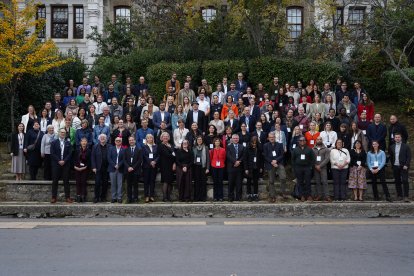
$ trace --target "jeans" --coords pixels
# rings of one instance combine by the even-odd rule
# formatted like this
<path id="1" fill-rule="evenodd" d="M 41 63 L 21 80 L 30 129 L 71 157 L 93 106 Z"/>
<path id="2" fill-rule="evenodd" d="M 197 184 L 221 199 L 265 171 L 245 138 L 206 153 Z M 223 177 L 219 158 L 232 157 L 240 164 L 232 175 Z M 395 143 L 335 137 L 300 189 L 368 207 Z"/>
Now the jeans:
<path id="1" fill-rule="evenodd" d="M 343 170 L 336 169 L 332 169 L 333 182 L 334 188 L 334 199 L 337 200 L 346 200 L 347 188 L 346 182 L 348 173 L 348 169 L 341 169 Z"/>
<path id="2" fill-rule="evenodd" d="M 110 172 L 109 175 L 110 173 L 111 188 L 112 200 L 121 200 L 122 198 L 122 190 L 123 178 L 123 174 L 117 170 L 114 172 Z"/>

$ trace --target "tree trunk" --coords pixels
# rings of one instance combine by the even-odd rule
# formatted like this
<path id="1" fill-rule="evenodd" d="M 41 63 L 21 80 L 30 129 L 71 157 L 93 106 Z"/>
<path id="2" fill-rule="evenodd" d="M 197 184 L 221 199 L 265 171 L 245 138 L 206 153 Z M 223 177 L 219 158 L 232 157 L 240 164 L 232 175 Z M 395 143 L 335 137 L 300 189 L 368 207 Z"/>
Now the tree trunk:
<path id="1" fill-rule="evenodd" d="M 14 106 L 15 92 L 13 88 L 10 92 L 11 92 L 11 96 L 10 109 L 10 116 L 11 128 L 11 132 L 12 134 L 15 130 L 14 113 Z"/>

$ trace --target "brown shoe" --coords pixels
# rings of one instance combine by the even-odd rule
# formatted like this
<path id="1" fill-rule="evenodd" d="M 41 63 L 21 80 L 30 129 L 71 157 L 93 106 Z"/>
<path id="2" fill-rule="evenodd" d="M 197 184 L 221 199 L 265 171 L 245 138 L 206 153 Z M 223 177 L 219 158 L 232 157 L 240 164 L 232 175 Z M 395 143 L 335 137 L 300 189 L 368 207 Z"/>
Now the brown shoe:
<path id="1" fill-rule="evenodd" d="M 314 201 L 320 201 L 321 199 L 321 197 L 319 196 L 315 196 Z"/>
<path id="2" fill-rule="evenodd" d="M 149 197 L 146 197 L 145 199 L 145 203 L 149 203 L 150 200 Z"/>
<path id="3" fill-rule="evenodd" d="M 52 197 L 51 201 L 50 202 L 51 204 L 55 204 L 57 201 L 56 197 Z"/>
<path id="4" fill-rule="evenodd" d="M 309 202 L 313 202 L 313 200 L 312 196 L 308 196 L 307 201 Z"/>
<path id="5" fill-rule="evenodd" d="M 328 195 L 326 198 L 325 196 L 325 201 L 331 203 L 332 201 L 332 200 Z"/>
<path id="6" fill-rule="evenodd" d="M 73 203 L 73 200 L 70 198 L 66 198 L 66 203 L 71 204 Z"/>
<path id="7" fill-rule="evenodd" d="M 154 197 L 150 197 L 149 201 L 150 199 L 150 202 L 154 202 L 155 201 Z"/>
<path id="8" fill-rule="evenodd" d="M 301 199 L 302 202 L 305 202 L 306 200 L 304 196 L 302 196 Z"/>

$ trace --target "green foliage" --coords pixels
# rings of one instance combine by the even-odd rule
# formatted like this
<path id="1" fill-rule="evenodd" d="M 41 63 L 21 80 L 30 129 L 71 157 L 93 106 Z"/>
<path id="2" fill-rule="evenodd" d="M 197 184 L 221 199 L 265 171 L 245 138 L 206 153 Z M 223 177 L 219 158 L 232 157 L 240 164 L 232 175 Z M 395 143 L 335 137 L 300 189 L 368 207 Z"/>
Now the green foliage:
<path id="1" fill-rule="evenodd" d="M 70 58 L 71 61 L 65 64 L 60 67 L 60 73 L 62 77 L 66 82 L 71 79 L 73 79 L 76 85 L 78 85 L 82 83 L 82 79 L 84 75 L 84 74 L 87 70 L 87 66 L 85 65 L 83 57 L 78 53 L 78 49 L 73 49 L 75 50 L 69 50 L 67 54 L 62 54 L 60 55 L 64 58 Z"/>
<path id="2" fill-rule="evenodd" d="M 156 97 L 158 103 L 163 96 L 166 92 L 165 86 L 166 82 L 171 76 L 172 72 L 176 72 L 178 80 L 183 81 L 187 75 L 191 75 L 193 77 L 193 81 L 197 83 L 201 82 L 200 75 L 200 63 L 196 61 L 190 61 L 192 62 L 180 63 L 162 62 L 149 66 L 146 75 L 150 84 L 150 93 Z"/>
<path id="3" fill-rule="evenodd" d="M 386 94 L 388 95 L 388 99 L 392 97 L 398 100 L 402 105 L 404 111 L 409 113 L 414 114 L 414 91 L 413 87 L 406 82 L 404 80 L 398 72 L 394 70 L 391 70 L 383 73 L 382 79 L 384 80 Z M 404 69 L 405 73 L 411 78 L 409 79 L 414 79 L 414 68 L 407 68 L 409 69 Z"/>
<path id="4" fill-rule="evenodd" d="M 203 62 L 202 67 L 202 78 L 206 79 L 210 83 L 214 89 L 217 83 L 221 83 L 223 76 L 227 76 L 229 83 L 237 78 L 237 73 L 242 72 L 246 77 L 248 72 L 246 61 L 237 59 L 239 60 L 221 60 L 207 61 Z"/>

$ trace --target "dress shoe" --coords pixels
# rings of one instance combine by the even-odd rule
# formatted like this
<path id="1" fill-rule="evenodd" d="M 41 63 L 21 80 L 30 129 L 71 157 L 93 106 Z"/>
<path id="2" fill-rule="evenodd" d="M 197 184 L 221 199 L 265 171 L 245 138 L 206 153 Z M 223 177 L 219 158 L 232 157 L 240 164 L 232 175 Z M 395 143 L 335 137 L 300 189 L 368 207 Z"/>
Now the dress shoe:
<path id="1" fill-rule="evenodd" d="M 154 197 L 150 197 L 149 201 L 150 199 L 150 202 L 154 202 L 155 201 Z"/>
<path id="2" fill-rule="evenodd" d="M 82 203 L 86 202 L 86 196 L 81 196 L 81 202 L 84 202 Z"/>
<path id="3" fill-rule="evenodd" d="M 111 203 L 116 203 L 116 201 L 117 200 L 113 199 L 112 198 Z"/>
<path id="4" fill-rule="evenodd" d="M 122 199 L 118 199 L 117 201 L 120 205 L 122 203 Z"/>
<path id="5" fill-rule="evenodd" d="M 404 197 L 404 202 L 406 203 L 410 203 L 410 199 L 408 197 Z"/>
<path id="6" fill-rule="evenodd" d="M 76 198 L 76 202 L 79 203 L 81 202 L 81 198 L 80 195 L 77 195 Z"/>
<path id="7" fill-rule="evenodd" d="M 66 198 L 66 203 L 71 204 L 73 203 L 73 200 L 70 198 Z"/>
<path id="8" fill-rule="evenodd" d="M 149 203 L 150 201 L 149 197 L 146 197 L 145 199 L 145 203 Z"/>
<path id="9" fill-rule="evenodd" d="M 313 202 L 313 200 L 312 196 L 308 196 L 307 201 L 309 202 Z"/>
<path id="10" fill-rule="evenodd" d="M 314 201 L 320 201 L 321 199 L 321 197 L 319 196 L 315 196 Z"/>
<path id="11" fill-rule="evenodd" d="M 304 201 L 306 200 L 304 196 L 302 196 L 301 199 L 302 202 L 306 202 Z"/>
<path id="12" fill-rule="evenodd" d="M 386 201 L 389 202 L 393 202 L 393 201 L 389 195 L 387 198 L 386 196 Z"/>
<path id="13" fill-rule="evenodd" d="M 50 202 L 50 203 L 55 204 L 57 202 L 56 197 L 52 197 L 51 201 Z"/>
<path id="14" fill-rule="evenodd" d="M 397 197 L 397 201 L 403 201 L 404 200 L 403 197 L 399 196 Z"/>
<path id="15" fill-rule="evenodd" d="M 100 202 L 105 203 L 107 202 L 107 199 L 105 198 L 101 198 Z"/>
<path id="16" fill-rule="evenodd" d="M 94 198 L 93 203 L 96 203 L 94 204 L 98 203 L 98 199 L 96 198 Z"/>
<path id="17" fill-rule="evenodd" d="M 233 202 L 233 199 L 231 198 L 228 199 L 229 202 Z"/>
<path id="18" fill-rule="evenodd" d="M 328 196 L 325 197 L 325 202 L 327 202 L 331 203 L 332 201 L 332 199 Z"/>

